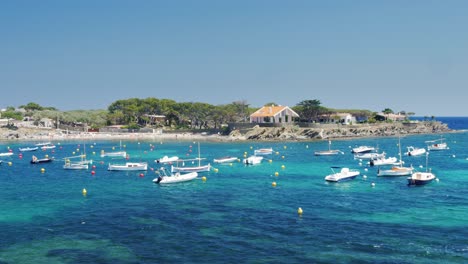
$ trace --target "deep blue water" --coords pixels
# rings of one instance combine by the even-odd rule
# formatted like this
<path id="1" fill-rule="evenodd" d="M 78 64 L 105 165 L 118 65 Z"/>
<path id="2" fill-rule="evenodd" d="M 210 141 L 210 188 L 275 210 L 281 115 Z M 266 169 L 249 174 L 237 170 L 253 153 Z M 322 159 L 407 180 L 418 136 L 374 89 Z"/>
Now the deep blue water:
<path id="1" fill-rule="evenodd" d="M 21 160 L 18 156 L 17 148 L 28 144 L 0 144 L 0 152 L 6 152 L 9 146 L 16 154 L 4 160 L 0 167 L 2 190 L 0 194 L 0 263 L 351 263 L 468 263 L 468 150 L 468 132 L 445 134 L 450 150 L 430 153 L 429 165 L 440 180 L 421 187 L 407 187 L 405 177 L 376 177 L 376 168 L 366 168 L 353 159 L 349 148 L 358 145 L 377 145 L 391 156 L 397 155 L 397 137 L 332 141 L 332 147 L 341 150 L 346 154 L 329 157 L 315 157 L 312 152 L 329 148 L 327 142 L 227 143 L 201 142 L 201 155 L 209 160 L 220 156 L 252 154 L 255 148 L 272 147 L 276 152 L 259 165 L 247 167 L 237 162 L 230 165 L 214 166 L 219 170 L 201 174 L 195 181 L 162 187 L 151 182 L 156 174 L 150 169 L 141 177 L 139 172 L 110 172 L 106 170 L 109 158 L 103 159 L 98 156 L 100 150 L 120 145 L 117 141 L 88 141 L 86 149 L 96 168 L 85 171 L 64 171 L 60 159 L 82 150 L 82 142 L 60 142 L 55 152 L 35 152 L 40 157 L 47 154 L 58 159 L 49 164 L 35 165 L 28 164 L 32 153 L 25 153 Z M 191 142 L 161 142 L 156 139 L 151 141 L 123 141 L 132 161 L 147 160 L 153 169 L 159 168 L 153 160 L 165 156 L 196 157 L 196 145 Z M 330 165 L 360 169 L 362 175 L 352 181 L 331 184 L 324 181 L 324 177 L 331 172 Z M 411 146 L 425 147 L 424 141 L 439 138 L 439 134 L 401 137 L 402 147 Z M 423 171 L 425 164 L 425 157 L 404 157 L 405 161 Z M 303 210 L 302 217 L 296 212 L 300 206 Z M 86 197 L 81 193 L 84 188 L 88 191 Z M 200 176 L 206 176 L 207 181 L 203 183 Z"/>
<path id="2" fill-rule="evenodd" d="M 467 130 L 468 128 L 468 117 L 434 117 L 436 121 L 439 121 L 444 123 L 447 124 L 450 129 L 459 130 Z M 425 118 L 423 117 L 411 117 L 412 120 L 425 120 Z M 431 120 L 431 117 L 427 118 L 426 116 L 426 120 Z"/>

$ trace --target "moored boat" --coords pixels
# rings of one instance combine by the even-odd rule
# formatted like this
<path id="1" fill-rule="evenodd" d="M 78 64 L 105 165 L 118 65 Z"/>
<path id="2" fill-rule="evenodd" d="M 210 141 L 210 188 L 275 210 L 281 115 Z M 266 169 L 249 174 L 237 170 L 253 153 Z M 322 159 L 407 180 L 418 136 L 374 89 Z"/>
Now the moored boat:
<path id="1" fill-rule="evenodd" d="M 171 157 L 165 156 L 161 158 L 154 161 L 157 163 L 165 164 L 166 163 L 177 162 L 175 161 L 179 160 L 179 157 L 175 156 Z"/>
<path id="2" fill-rule="evenodd" d="M 327 175 L 325 178 L 326 181 L 335 182 L 350 180 L 356 178 L 360 173 L 360 171 L 352 169 L 347 168 L 335 167 L 331 167 L 333 174 Z M 340 172 L 335 172 L 333 169 L 336 168 L 341 168 Z"/>
<path id="3" fill-rule="evenodd" d="M 227 156 L 225 157 L 218 158 L 213 160 L 215 164 L 216 163 L 230 163 L 238 160 L 238 158 L 237 157 Z"/>
<path id="4" fill-rule="evenodd" d="M 428 170 L 428 159 L 429 153 L 426 153 L 426 172 L 417 172 L 413 173 L 410 177 L 407 178 L 408 184 L 409 186 L 414 185 L 418 186 L 427 184 L 433 181 L 437 177 L 431 171 L 431 169 Z"/>
<path id="5" fill-rule="evenodd" d="M 271 148 L 260 148 L 262 149 L 258 149 L 254 150 L 254 155 L 269 155 L 273 153 L 273 149 Z"/>
<path id="6" fill-rule="evenodd" d="M 412 146 L 408 146 L 410 147 L 407 147 L 407 155 L 410 156 L 417 156 L 422 155 L 426 153 L 426 149 L 422 148 L 417 148 Z"/>
<path id="7" fill-rule="evenodd" d="M 441 139 L 428 141 L 425 142 L 430 144 L 427 147 L 428 151 L 448 150 L 449 148 L 444 138 L 439 138 Z"/>
<path id="8" fill-rule="evenodd" d="M 331 155 L 344 154 L 342 151 L 338 150 L 332 150 L 331 147 L 331 140 L 329 140 L 328 143 L 328 150 L 319 151 L 315 151 L 314 154 L 316 156 L 327 156 Z"/>
<path id="9" fill-rule="evenodd" d="M 262 162 L 263 158 L 262 156 L 250 156 L 250 157 L 243 159 L 243 163 L 247 165 L 251 165 L 260 164 Z"/>
<path id="10" fill-rule="evenodd" d="M 153 182 L 157 184 L 170 184 L 184 182 L 192 180 L 196 178 L 197 178 L 198 174 L 197 172 L 192 172 L 181 174 L 180 172 L 172 173 L 171 175 L 167 175 L 167 174 L 164 168 L 162 168 L 157 172 L 160 174 L 157 178 L 153 179 Z"/>
<path id="11" fill-rule="evenodd" d="M 41 159 L 39 159 L 35 156 L 33 155 L 31 160 L 30 163 L 33 164 L 45 163 L 52 162 L 53 160 L 53 158 L 46 157 Z"/>
<path id="12" fill-rule="evenodd" d="M 24 152 L 26 152 L 37 151 L 39 147 L 25 147 L 23 148 L 19 148 L 19 151 Z"/>
<path id="13" fill-rule="evenodd" d="M 108 167 L 108 171 L 146 171 L 147 169 L 147 163 L 145 162 L 128 162 L 124 164 L 109 164 Z"/>
<path id="14" fill-rule="evenodd" d="M 357 153 L 355 154 L 362 153 L 366 153 L 371 152 L 375 150 L 375 148 L 370 146 L 358 146 L 360 147 L 356 147 L 352 149 L 351 153 Z"/>

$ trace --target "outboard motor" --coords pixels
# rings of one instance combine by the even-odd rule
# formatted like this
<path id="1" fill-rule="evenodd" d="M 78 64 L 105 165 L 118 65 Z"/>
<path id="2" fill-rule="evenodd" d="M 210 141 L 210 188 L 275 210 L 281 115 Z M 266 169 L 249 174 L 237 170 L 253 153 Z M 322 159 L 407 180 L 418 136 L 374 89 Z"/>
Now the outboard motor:
<path id="1" fill-rule="evenodd" d="M 159 184 L 162 179 L 162 176 L 159 176 L 157 179 L 156 183 Z"/>

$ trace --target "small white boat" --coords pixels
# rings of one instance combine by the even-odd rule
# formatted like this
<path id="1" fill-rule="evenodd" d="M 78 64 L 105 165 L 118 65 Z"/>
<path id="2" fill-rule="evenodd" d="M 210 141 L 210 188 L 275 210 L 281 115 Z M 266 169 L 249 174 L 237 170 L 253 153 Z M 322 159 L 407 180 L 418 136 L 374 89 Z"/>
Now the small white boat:
<path id="1" fill-rule="evenodd" d="M 430 169 L 428 170 L 427 171 L 428 165 L 428 159 L 429 153 L 427 153 L 426 156 L 426 172 L 416 172 L 411 175 L 412 176 L 407 178 L 408 184 L 409 186 L 414 185 L 418 186 L 427 184 L 431 182 L 436 178 L 435 174 L 432 173 Z"/>
<path id="2" fill-rule="evenodd" d="M 331 140 L 329 140 L 328 143 L 328 150 L 319 151 L 315 151 L 314 154 L 316 156 L 327 156 L 331 155 L 344 154 L 342 151 L 338 150 L 332 150 L 331 147 Z"/>
<path id="3" fill-rule="evenodd" d="M 2 157 L 11 156 L 15 153 L 11 152 L 6 152 L 4 153 L 0 153 L 1 158 Z"/>
<path id="4" fill-rule="evenodd" d="M 41 147 L 42 150 L 53 149 L 57 147 L 54 145 L 43 145 L 45 146 L 41 146 Z"/>
<path id="5" fill-rule="evenodd" d="M 361 159 L 366 160 L 377 159 L 384 158 L 386 154 L 385 152 L 380 153 L 376 153 L 370 152 L 372 153 L 366 153 L 356 154 L 354 155 L 354 159 Z"/>
<path id="6" fill-rule="evenodd" d="M 110 152 L 106 152 L 102 151 L 100 156 L 103 157 L 121 157 L 126 158 L 127 154 L 126 151 Z"/>
<path id="7" fill-rule="evenodd" d="M 358 146 L 360 147 L 353 148 L 351 152 L 354 153 L 367 153 L 375 150 L 375 148 L 370 146 Z"/>
<path id="8" fill-rule="evenodd" d="M 200 157 L 200 144 L 198 141 L 198 158 L 192 159 L 182 160 L 178 160 L 177 162 L 177 166 L 171 166 L 171 171 L 172 173 L 177 172 L 199 172 L 210 171 L 211 167 L 211 165 L 210 164 L 206 165 L 201 165 L 201 160 L 206 159 Z M 190 162 L 188 161 L 192 161 L 192 165 L 195 161 L 198 161 L 198 166 L 185 166 L 185 162 Z M 181 167 L 179 167 L 179 163 L 183 163 Z"/>
<path id="9" fill-rule="evenodd" d="M 398 163 L 398 159 L 395 157 L 391 157 L 387 158 L 383 157 L 381 158 L 375 159 L 371 159 L 368 164 L 371 166 L 391 165 L 396 165 L 394 164 Z"/>
<path id="10" fill-rule="evenodd" d="M 403 176 L 410 175 L 414 172 L 414 168 L 412 166 L 408 167 L 398 166 L 393 166 L 392 168 L 388 169 L 378 169 L 377 176 Z"/>
<path id="11" fill-rule="evenodd" d="M 340 172 L 336 172 L 332 169 L 336 168 L 340 168 L 341 167 L 331 167 L 333 174 L 327 175 L 325 178 L 326 181 L 335 182 L 343 181 L 346 180 L 350 180 L 355 178 L 361 173 L 357 170 L 355 170 L 347 168 L 341 168 L 341 171 Z"/>
<path id="12" fill-rule="evenodd" d="M 63 169 L 72 170 L 87 170 L 89 168 L 88 164 L 78 163 L 73 163 L 69 162 L 64 164 Z"/>
<path id="13" fill-rule="evenodd" d="M 161 184 L 170 184 L 184 182 L 192 180 L 196 178 L 197 178 L 198 174 L 197 172 L 191 172 L 183 174 L 179 172 L 174 173 L 168 176 L 164 168 L 161 168 L 159 174 L 161 175 L 153 180 L 154 183 Z"/>
<path id="14" fill-rule="evenodd" d="M 124 164 L 109 164 L 108 166 L 108 170 L 111 171 L 146 171 L 147 169 L 147 163 L 145 162 L 128 162 Z"/>
<path id="15" fill-rule="evenodd" d="M 175 161 L 179 160 L 179 157 L 175 156 L 171 157 L 165 156 L 164 157 L 156 160 L 154 161 L 157 163 L 165 164 L 166 163 L 177 162 Z"/>
<path id="16" fill-rule="evenodd" d="M 211 166 L 209 163 L 208 165 L 192 166 L 185 167 L 171 166 L 171 171 L 172 173 L 177 172 L 199 172 L 210 171 L 211 167 Z"/>
<path id="17" fill-rule="evenodd" d="M 41 147 L 44 146 L 53 144 L 50 142 L 42 142 L 44 143 L 38 143 L 34 145 L 36 146 Z"/>
<path id="18" fill-rule="evenodd" d="M 430 144 L 427 147 L 428 150 L 431 151 L 444 150 L 448 150 L 449 148 L 444 138 L 441 138 L 437 140 L 427 141 L 425 142 Z"/>
<path id="19" fill-rule="evenodd" d="M 273 153 L 273 149 L 271 148 L 260 148 L 262 149 L 258 149 L 254 150 L 254 155 L 269 155 Z"/>
<path id="20" fill-rule="evenodd" d="M 263 158 L 262 156 L 251 156 L 245 159 L 243 159 L 243 163 L 247 165 L 251 165 L 260 164 L 262 162 Z"/>
<path id="21" fill-rule="evenodd" d="M 26 147 L 22 148 L 19 148 L 19 151 L 24 152 L 37 151 L 39 147 Z"/>
<path id="22" fill-rule="evenodd" d="M 212 160 L 215 162 L 213 163 L 230 163 L 238 160 L 238 158 L 237 157 L 227 156 L 228 157 L 223 157 Z"/>
<path id="23" fill-rule="evenodd" d="M 407 155 L 410 156 L 417 156 L 422 155 L 426 153 L 426 149 L 422 148 L 417 148 L 412 146 L 408 146 L 410 147 L 407 147 Z"/>

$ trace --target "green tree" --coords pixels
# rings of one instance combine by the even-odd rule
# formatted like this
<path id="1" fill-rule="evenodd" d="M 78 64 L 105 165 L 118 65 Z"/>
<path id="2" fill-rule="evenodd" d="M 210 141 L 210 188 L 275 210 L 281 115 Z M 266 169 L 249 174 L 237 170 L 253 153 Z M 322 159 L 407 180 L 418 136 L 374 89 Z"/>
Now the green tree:
<path id="1" fill-rule="evenodd" d="M 321 104 L 320 100 L 315 99 L 313 100 L 304 100 L 297 104 L 295 108 L 300 116 L 305 119 L 309 122 L 312 122 L 312 120 L 317 119 L 318 114 L 325 109 L 321 108 Z"/>

